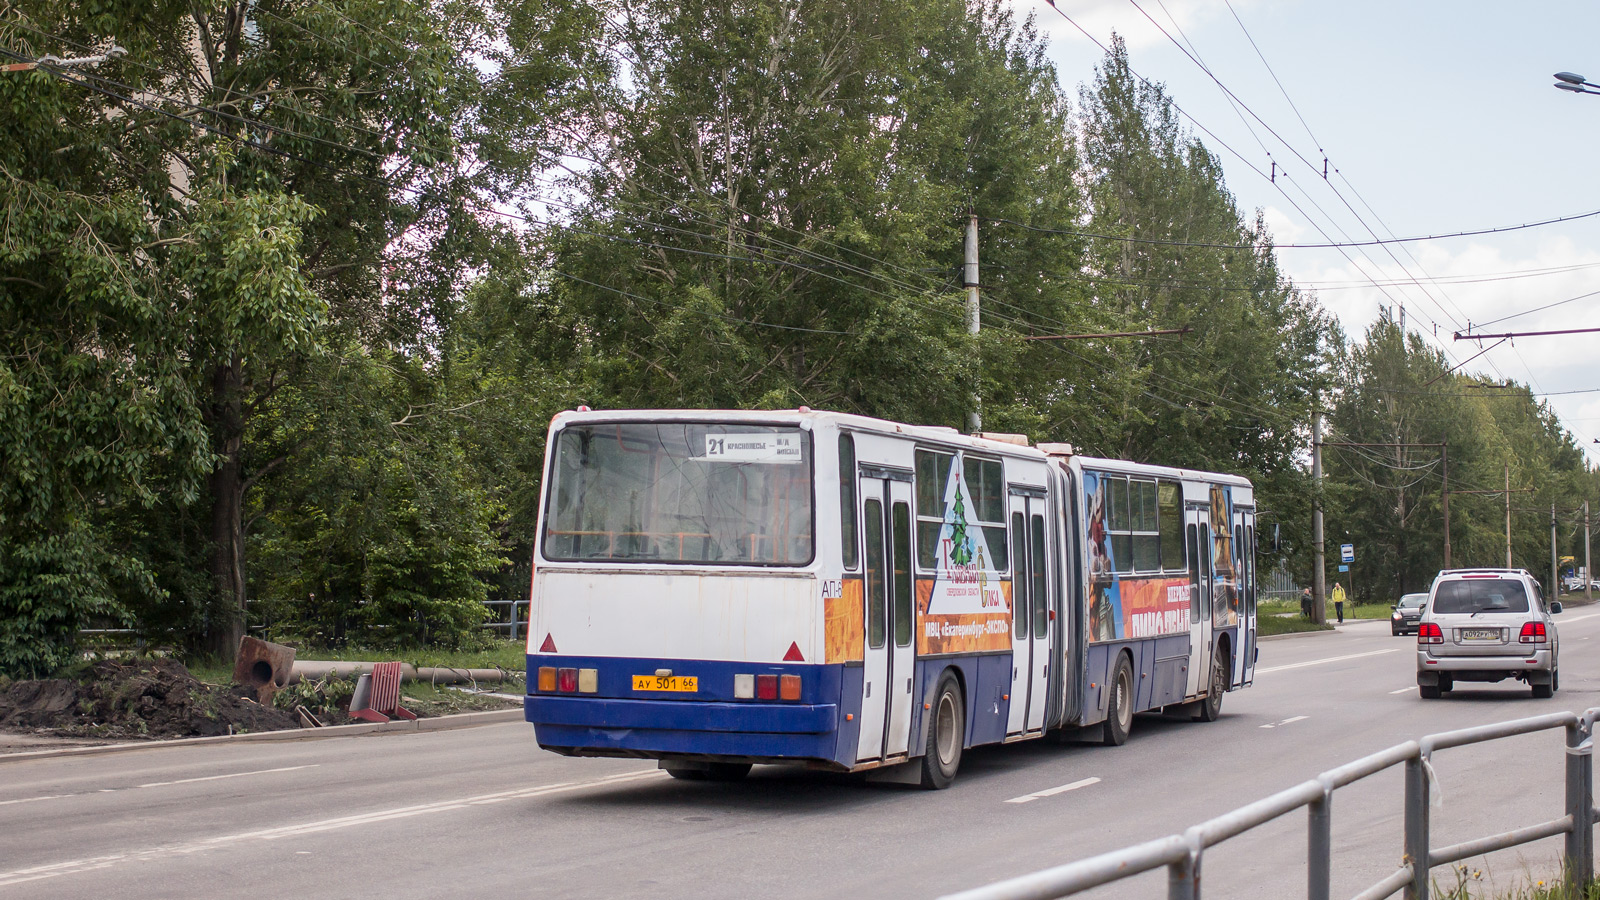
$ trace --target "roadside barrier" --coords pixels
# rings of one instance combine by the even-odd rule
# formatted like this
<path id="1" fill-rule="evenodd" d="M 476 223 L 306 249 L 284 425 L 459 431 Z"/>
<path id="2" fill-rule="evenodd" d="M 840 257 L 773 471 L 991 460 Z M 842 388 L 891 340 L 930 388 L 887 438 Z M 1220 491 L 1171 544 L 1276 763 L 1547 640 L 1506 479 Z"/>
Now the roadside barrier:
<path id="1" fill-rule="evenodd" d="M 1592 751 L 1594 726 L 1600 707 L 1582 713 L 1562 712 L 1429 735 L 1418 741 L 1409 741 L 1330 770 L 1310 780 L 1170 836 L 944 897 L 940 900 L 1048 900 L 1068 896 L 1161 867 L 1168 868 L 1168 900 L 1198 900 L 1201 896 L 1201 863 L 1204 850 L 1304 806 L 1308 811 L 1308 900 L 1330 900 L 1332 807 L 1333 791 L 1397 765 L 1404 765 L 1404 819 L 1402 864 L 1393 873 L 1355 896 L 1355 900 L 1380 900 L 1403 890 L 1405 900 L 1428 900 L 1431 868 L 1565 833 L 1565 878 L 1574 885 L 1586 885 L 1594 879 L 1594 824 L 1600 812 L 1594 809 Z M 1441 750 L 1558 728 L 1565 729 L 1565 814 L 1556 819 L 1445 847 L 1430 848 L 1429 819 L 1433 753 Z"/>

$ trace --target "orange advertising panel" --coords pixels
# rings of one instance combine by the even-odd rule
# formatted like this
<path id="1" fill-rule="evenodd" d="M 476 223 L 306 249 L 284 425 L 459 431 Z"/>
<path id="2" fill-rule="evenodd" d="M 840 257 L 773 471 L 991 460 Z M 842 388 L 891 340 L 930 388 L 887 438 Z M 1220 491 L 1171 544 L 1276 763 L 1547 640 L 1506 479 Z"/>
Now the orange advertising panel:
<path id="1" fill-rule="evenodd" d="M 936 579 L 919 578 L 916 582 L 917 621 L 919 625 L 916 648 L 919 654 L 969 653 L 1011 650 L 1011 633 L 1012 585 L 1009 579 L 999 580 L 993 595 L 1004 603 L 991 605 L 988 612 L 930 613 L 929 608 L 935 593 Z"/>
<path id="2" fill-rule="evenodd" d="M 1190 621 L 1190 587 L 1186 578 L 1125 579 L 1120 580 L 1121 607 L 1123 618 L 1122 634 L 1131 638 L 1149 637 L 1188 633 Z"/>
<path id="3" fill-rule="evenodd" d="M 830 663 L 858 662 L 864 659 L 864 582 L 861 577 L 843 579 L 840 589 L 840 596 L 825 597 L 825 662 Z"/>

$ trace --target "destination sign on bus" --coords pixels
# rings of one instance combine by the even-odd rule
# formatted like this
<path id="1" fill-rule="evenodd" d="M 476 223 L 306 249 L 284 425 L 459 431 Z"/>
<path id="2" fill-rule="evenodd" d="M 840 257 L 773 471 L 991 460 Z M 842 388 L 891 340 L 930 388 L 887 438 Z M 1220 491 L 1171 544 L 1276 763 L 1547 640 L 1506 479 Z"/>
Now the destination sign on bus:
<path id="1" fill-rule="evenodd" d="M 749 433 L 745 434 L 708 434 L 705 438 L 705 459 L 734 462 L 799 463 L 803 460 L 800 434 Z"/>

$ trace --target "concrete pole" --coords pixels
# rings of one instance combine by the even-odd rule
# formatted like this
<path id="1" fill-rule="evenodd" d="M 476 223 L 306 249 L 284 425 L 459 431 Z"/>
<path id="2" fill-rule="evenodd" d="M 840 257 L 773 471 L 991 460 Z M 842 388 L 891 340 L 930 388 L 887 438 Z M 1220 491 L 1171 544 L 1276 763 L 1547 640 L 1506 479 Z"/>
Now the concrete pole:
<path id="1" fill-rule="evenodd" d="M 966 302 L 967 327 L 969 335 L 976 336 L 980 333 L 980 312 L 978 238 L 978 216 L 971 214 L 967 225 L 964 250 L 964 266 L 963 283 L 967 293 Z M 968 418 L 969 432 L 976 433 L 982 430 L 981 417 L 981 397 L 976 384 L 971 399 L 971 407 Z"/>
<path id="2" fill-rule="evenodd" d="M 1444 530 L 1443 548 L 1444 552 L 1444 569 L 1452 568 L 1451 526 L 1449 500 L 1450 493 L 1448 478 L 1448 442 L 1441 444 L 1442 454 L 1442 470 L 1443 486 L 1441 499 Z"/>
<path id="3" fill-rule="evenodd" d="M 1557 539 L 1557 526 L 1556 505 L 1552 502 L 1551 507 L 1550 529 L 1551 535 L 1551 573 L 1552 577 L 1550 597 L 1559 599 L 1561 586 L 1559 581 Z"/>
<path id="4" fill-rule="evenodd" d="M 1584 557 L 1585 563 L 1584 567 L 1585 593 L 1586 600 L 1593 600 L 1592 585 L 1594 578 L 1591 562 L 1590 516 L 1589 501 L 1585 500 L 1583 504 L 1584 528 Z"/>
<path id="5" fill-rule="evenodd" d="M 1511 523 L 1510 491 L 1509 484 L 1509 464 L 1508 461 L 1505 465 L 1505 487 L 1503 495 L 1505 500 L 1505 529 L 1506 551 L 1506 568 L 1512 568 Z"/>
<path id="6" fill-rule="evenodd" d="M 1312 621 L 1322 625 L 1326 620 L 1326 588 L 1324 527 L 1321 495 L 1322 487 L 1322 440 L 1323 414 L 1319 411 L 1314 413 L 1313 424 L 1312 465 L 1313 491 L 1312 535 L 1314 556 Z"/>

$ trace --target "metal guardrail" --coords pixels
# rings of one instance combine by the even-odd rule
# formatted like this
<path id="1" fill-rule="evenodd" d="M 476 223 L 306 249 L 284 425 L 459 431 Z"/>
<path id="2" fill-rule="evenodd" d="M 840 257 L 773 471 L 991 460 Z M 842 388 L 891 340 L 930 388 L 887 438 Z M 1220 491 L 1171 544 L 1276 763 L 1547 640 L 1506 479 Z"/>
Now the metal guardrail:
<path id="1" fill-rule="evenodd" d="M 1331 806 L 1335 790 L 1397 765 L 1405 765 L 1403 863 L 1393 873 L 1355 896 L 1355 900 L 1382 900 L 1403 889 L 1405 900 L 1428 900 L 1430 868 L 1565 833 L 1565 877 L 1578 886 L 1594 881 L 1594 824 L 1599 813 L 1593 802 L 1592 738 L 1599 707 L 1581 714 L 1562 712 L 1429 735 L 1418 741 L 1409 741 L 1324 772 L 1308 781 L 1192 827 L 1177 834 L 941 898 L 945 900 L 1053 900 L 1162 867 L 1168 868 L 1168 900 L 1199 900 L 1201 893 L 1201 863 L 1204 850 L 1302 807 L 1308 808 L 1308 900 L 1329 900 L 1332 867 Z M 1566 729 L 1565 815 L 1550 821 L 1444 847 L 1429 847 L 1431 758 L 1436 751 L 1558 728 Z"/>

